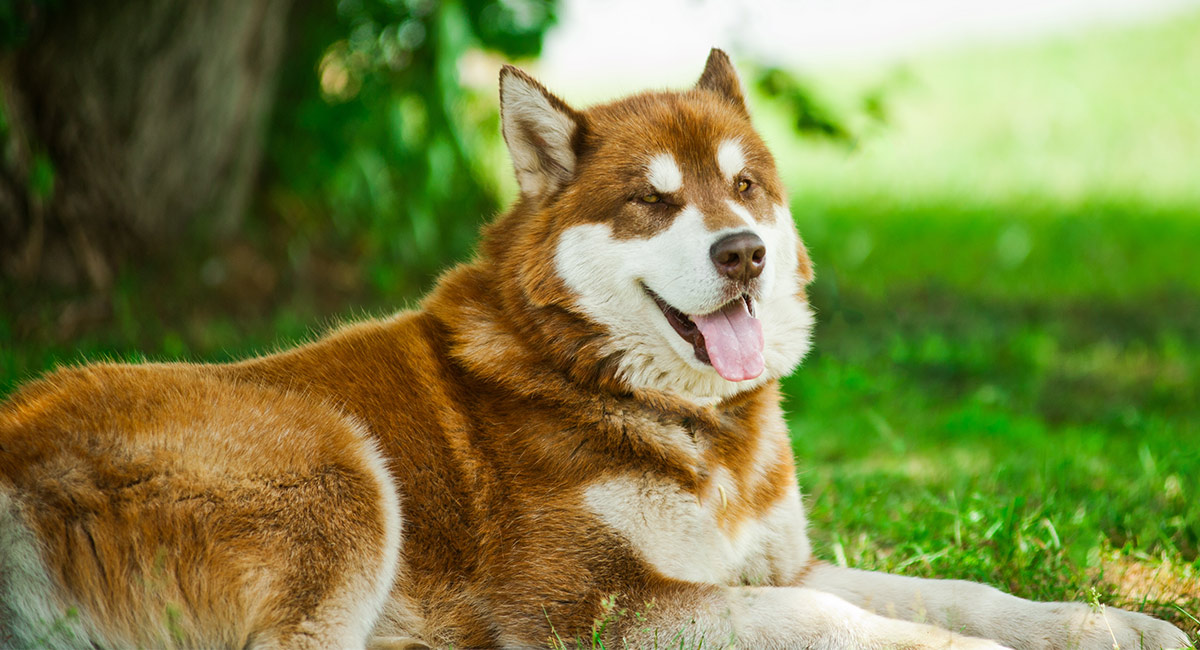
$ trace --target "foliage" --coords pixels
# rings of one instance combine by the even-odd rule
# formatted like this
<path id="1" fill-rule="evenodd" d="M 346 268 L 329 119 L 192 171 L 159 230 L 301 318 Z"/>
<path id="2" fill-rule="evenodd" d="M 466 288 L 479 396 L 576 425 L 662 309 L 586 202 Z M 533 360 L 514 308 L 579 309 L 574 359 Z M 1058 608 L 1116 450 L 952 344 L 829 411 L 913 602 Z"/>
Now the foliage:
<path id="1" fill-rule="evenodd" d="M 765 97 L 782 103 L 792 117 L 792 127 L 797 134 L 811 134 L 844 143 L 851 143 L 855 138 L 841 118 L 817 98 L 811 86 L 802 82 L 793 74 L 778 68 L 766 68 L 758 73 L 755 80 L 755 86 Z"/>
<path id="2" fill-rule="evenodd" d="M 360 260 L 372 292 L 393 296 L 412 295 L 451 259 L 460 259 L 468 253 L 481 223 L 498 209 L 497 191 L 474 154 L 499 128 L 494 99 L 478 97 L 459 82 L 460 56 L 474 48 L 492 49 L 507 57 L 535 56 L 540 50 L 542 33 L 555 21 L 554 4 L 542 0 L 441 2 L 427 0 L 343 0 L 336 4 L 312 1 L 297 11 L 297 39 L 281 82 L 280 99 L 268 146 L 266 208 L 294 230 L 287 253 L 292 264 L 301 265 L 320 247 L 332 247 L 341 256 Z"/>
<path id="3" fill-rule="evenodd" d="M 39 23 L 48 15 L 61 8 L 62 0 L 2 0 L 0 4 L 0 54 L 25 42 Z M 13 175 L 27 185 L 26 189 L 29 200 L 45 203 L 53 195 L 55 170 L 52 161 L 44 151 L 36 150 L 32 154 L 27 173 Z M 17 149 L 32 144 L 14 142 L 14 126 L 8 113 L 6 91 L 0 87 L 0 179 L 4 178 L 5 172 L 12 173 L 12 168 L 16 165 Z"/>
<path id="4" fill-rule="evenodd" d="M 28 38 L 32 30 L 39 20 L 47 13 L 57 9 L 62 5 L 62 0 L 4 0 L 0 5 L 0 52 L 10 48 L 18 46 Z"/>

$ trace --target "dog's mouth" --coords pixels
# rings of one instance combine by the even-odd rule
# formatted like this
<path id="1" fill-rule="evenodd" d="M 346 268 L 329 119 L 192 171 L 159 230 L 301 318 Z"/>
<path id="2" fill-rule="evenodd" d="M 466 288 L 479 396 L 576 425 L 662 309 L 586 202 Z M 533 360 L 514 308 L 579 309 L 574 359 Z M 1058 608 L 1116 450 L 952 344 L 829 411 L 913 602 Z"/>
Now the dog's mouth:
<path id="1" fill-rule="evenodd" d="M 676 333 L 693 347 L 695 356 L 699 361 L 713 366 L 720 376 L 731 381 L 742 381 L 759 377 L 765 368 L 763 354 L 764 342 L 761 323 L 755 316 L 754 299 L 748 294 L 743 293 L 711 313 L 702 315 L 688 315 L 670 305 L 650 289 L 644 287 L 647 294 L 652 298 Z"/>

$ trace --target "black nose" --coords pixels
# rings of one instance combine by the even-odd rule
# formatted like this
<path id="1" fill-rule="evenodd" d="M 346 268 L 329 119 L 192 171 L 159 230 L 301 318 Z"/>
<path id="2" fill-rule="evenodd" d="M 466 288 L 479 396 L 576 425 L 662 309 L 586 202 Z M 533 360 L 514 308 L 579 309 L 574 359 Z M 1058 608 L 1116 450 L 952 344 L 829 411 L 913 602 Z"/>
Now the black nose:
<path id="1" fill-rule="evenodd" d="M 735 281 L 745 282 L 760 275 L 765 264 L 766 251 L 764 242 L 755 233 L 743 232 L 729 235 L 717 241 L 710 249 L 710 257 L 720 273 Z"/>

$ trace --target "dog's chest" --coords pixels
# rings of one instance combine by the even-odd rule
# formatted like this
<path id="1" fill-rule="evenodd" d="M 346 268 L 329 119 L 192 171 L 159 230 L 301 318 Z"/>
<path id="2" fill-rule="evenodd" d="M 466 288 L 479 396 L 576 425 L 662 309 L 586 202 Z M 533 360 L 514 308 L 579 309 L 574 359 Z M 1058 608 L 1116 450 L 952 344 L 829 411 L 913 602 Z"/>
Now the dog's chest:
<path id="1" fill-rule="evenodd" d="M 741 480 L 735 480 L 734 473 L 721 464 L 702 461 L 706 475 L 699 490 L 693 491 L 666 477 L 650 473 L 622 475 L 593 483 L 583 490 L 584 505 L 605 524 L 619 533 L 647 563 L 666 576 L 683 580 L 722 584 L 778 584 L 796 576 L 807 563 L 811 551 L 806 535 L 806 522 L 798 489 L 791 476 L 774 499 L 752 503 L 767 473 L 763 467 L 748 467 Z M 764 447 L 755 462 L 768 463 L 773 451 Z"/>

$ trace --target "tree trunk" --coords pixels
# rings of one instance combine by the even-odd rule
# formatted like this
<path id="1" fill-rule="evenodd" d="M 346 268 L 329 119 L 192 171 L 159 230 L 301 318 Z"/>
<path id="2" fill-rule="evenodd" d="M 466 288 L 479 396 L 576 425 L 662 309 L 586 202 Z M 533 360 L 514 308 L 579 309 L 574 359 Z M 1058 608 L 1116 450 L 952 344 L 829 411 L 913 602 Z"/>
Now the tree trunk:
<path id="1" fill-rule="evenodd" d="M 43 17 L 27 41 L 0 61 L 0 260 L 6 283 L 82 289 L 107 289 L 120 259 L 130 256 L 170 254 L 185 232 L 213 232 L 234 227 L 242 216 L 259 164 L 265 119 L 270 109 L 290 0 L 85 0 L 71 3 Z"/>

